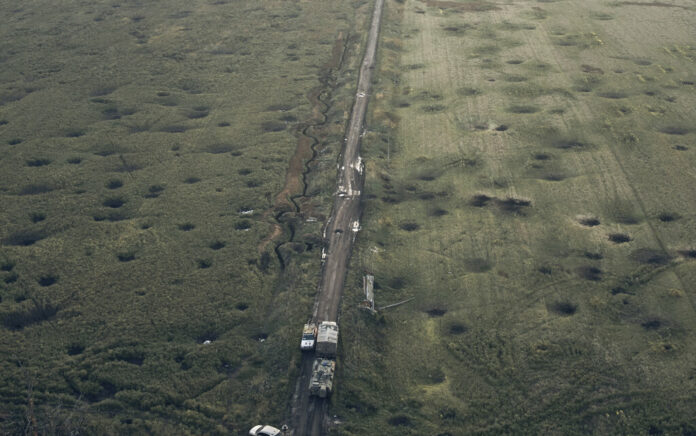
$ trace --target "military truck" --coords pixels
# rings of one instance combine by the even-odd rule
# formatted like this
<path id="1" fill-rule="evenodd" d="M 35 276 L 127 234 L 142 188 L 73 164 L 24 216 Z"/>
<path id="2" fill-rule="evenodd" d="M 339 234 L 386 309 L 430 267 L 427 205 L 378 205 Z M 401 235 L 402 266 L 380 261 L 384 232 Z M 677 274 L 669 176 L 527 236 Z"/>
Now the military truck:
<path id="1" fill-rule="evenodd" d="M 338 327 L 336 322 L 328 321 L 324 321 L 319 324 L 316 342 L 316 354 L 321 357 L 332 358 L 336 356 L 338 341 Z"/>
<path id="2" fill-rule="evenodd" d="M 306 323 L 303 328 L 303 332 L 301 342 L 301 350 L 304 351 L 313 350 L 315 346 L 316 339 L 317 333 L 317 328 L 316 324 L 312 323 Z"/>
<path id="3" fill-rule="evenodd" d="M 310 395 L 317 396 L 321 398 L 326 398 L 330 396 L 332 391 L 335 368 L 335 361 L 331 359 L 317 358 L 313 364 L 313 368 L 309 386 Z"/>

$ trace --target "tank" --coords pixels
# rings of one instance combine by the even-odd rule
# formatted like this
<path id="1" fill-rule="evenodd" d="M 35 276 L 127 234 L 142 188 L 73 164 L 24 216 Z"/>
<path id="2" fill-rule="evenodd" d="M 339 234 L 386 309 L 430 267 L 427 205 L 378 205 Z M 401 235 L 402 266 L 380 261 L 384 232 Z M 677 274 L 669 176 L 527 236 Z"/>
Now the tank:
<path id="1" fill-rule="evenodd" d="M 324 321 L 319 324 L 316 342 L 316 352 L 318 356 L 325 357 L 334 357 L 336 356 L 338 340 L 338 327 L 336 322 L 328 321 Z"/>
<path id="2" fill-rule="evenodd" d="M 316 339 L 317 333 L 317 328 L 316 324 L 312 323 L 306 323 L 303 328 L 303 332 L 301 340 L 301 350 L 306 351 L 313 350 L 315 346 Z"/>
<path id="3" fill-rule="evenodd" d="M 318 358 L 314 360 L 312 374 L 309 386 L 310 395 L 317 396 L 321 398 L 326 398 L 330 396 L 332 391 L 335 368 L 335 361 L 330 359 Z"/>

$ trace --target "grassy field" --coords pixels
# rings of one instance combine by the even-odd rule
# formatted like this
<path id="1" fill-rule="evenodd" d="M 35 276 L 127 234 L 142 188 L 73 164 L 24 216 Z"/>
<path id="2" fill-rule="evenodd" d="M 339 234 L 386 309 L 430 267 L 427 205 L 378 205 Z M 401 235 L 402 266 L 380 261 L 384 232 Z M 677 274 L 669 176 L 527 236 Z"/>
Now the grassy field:
<path id="1" fill-rule="evenodd" d="M 283 423 L 300 352 L 296 346 L 301 324 L 311 312 L 318 273 L 321 222 L 303 224 L 304 218 L 328 215 L 337 152 L 350 99 L 360 39 L 354 31 L 365 1 L 159 1 L 52 2 L 39 0 L 0 4 L 0 171 L 0 433 L 83 434 L 245 434 L 255 423 Z M 310 170 L 305 197 L 299 179 Z"/>
<path id="2" fill-rule="evenodd" d="M 696 157 L 696 45 L 696 10 L 691 2 L 521 1 L 514 2 L 405 0 L 389 2 L 380 45 L 380 66 L 363 153 L 367 163 L 365 211 L 342 308 L 342 351 L 332 413 L 337 415 L 336 435 L 376 434 L 553 434 L 696 435 L 696 312 L 696 198 L 694 192 Z M 361 276 L 366 270 L 375 274 L 377 306 L 415 297 L 411 303 L 373 316 L 357 308 L 362 299 Z"/>

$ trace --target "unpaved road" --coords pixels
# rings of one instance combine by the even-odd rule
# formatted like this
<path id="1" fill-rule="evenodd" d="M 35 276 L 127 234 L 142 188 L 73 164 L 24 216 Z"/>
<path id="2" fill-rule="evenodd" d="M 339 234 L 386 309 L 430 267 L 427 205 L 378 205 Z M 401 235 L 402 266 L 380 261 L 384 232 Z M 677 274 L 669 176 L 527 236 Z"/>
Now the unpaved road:
<path id="1" fill-rule="evenodd" d="M 313 318 L 316 322 L 337 320 L 339 305 L 355 234 L 353 226 L 358 225 L 361 212 L 360 196 L 364 180 L 363 175 L 363 166 L 359 156 L 361 134 L 363 129 L 372 74 L 374 68 L 376 51 L 384 0 L 376 0 L 367 41 L 367 45 L 360 71 L 355 101 L 345 141 L 338 177 L 338 186 L 331 215 L 325 227 L 324 240 L 326 257 L 314 309 Z M 308 387 L 314 355 L 310 353 L 305 353 L 295 391 L 292 410 L 292 431 L 294 436 L 314 436 L 327 434 L 328 415 L 328 401 L 317 397 L 310 397 Z"/>

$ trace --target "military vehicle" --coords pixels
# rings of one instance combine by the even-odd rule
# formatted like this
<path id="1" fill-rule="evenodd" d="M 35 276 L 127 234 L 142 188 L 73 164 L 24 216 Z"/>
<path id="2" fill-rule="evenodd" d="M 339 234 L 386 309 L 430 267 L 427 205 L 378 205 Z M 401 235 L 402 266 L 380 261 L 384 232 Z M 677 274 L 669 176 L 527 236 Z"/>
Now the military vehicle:
<path id="1" fill-rule="evenodd" d="M 301 350 L 306 351 L 314 349 L 316 340 L 317 332 L 317 328 L 316 324 L 312 323 L 306 323 L 303 328 L 303 332 L 301 342 Z"/>
<path id="2" fill-rule="evenodd" d="M 338 340 L 338 327 L 336 322 L 328 321 L 324 321 L 319 324 L 316 342 L 316 352 L 318 356 L 331 358 L 336 356 Z"/>
<path id="3" fill-rule="evenodd" d="M 335 368 L 335 361 L 330 359 L 316 358 L 313 364 L 313 368 L 309 386 L 310 394 L 322 398 L 326 398 L 330 396 L 332 391 Z"/>
<path id="4" fill-rule="evenodd" d="M 249 433 L 250 436 L 276 436 L 281 435 L 282 431 L 274 427 L 267 425 L 257 425 L 250 430 Z"/>

